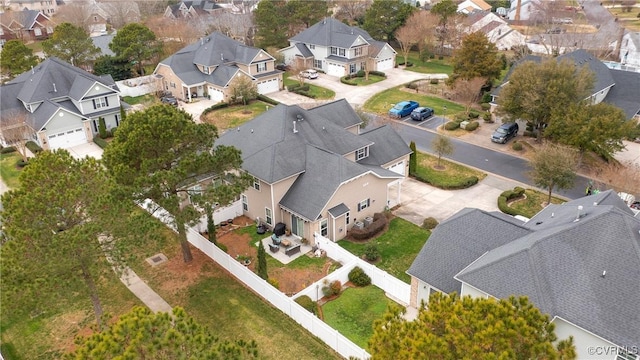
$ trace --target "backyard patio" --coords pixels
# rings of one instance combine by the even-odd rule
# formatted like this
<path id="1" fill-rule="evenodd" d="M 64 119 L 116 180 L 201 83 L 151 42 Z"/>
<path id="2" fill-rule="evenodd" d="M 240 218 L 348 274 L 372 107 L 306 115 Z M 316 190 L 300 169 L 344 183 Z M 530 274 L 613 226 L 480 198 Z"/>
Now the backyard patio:
<path id="1" fill-rule="evenodd" d="M 302 238 L 292 234 L 290 235 L 284 235 L 277 237 L 280 240 L 279 244 L 270 236 L 263 239 L 261 241 L 267 253 L 283 264 L 287 264 L 313 250 L 311 245 L 302 243 Z"/>

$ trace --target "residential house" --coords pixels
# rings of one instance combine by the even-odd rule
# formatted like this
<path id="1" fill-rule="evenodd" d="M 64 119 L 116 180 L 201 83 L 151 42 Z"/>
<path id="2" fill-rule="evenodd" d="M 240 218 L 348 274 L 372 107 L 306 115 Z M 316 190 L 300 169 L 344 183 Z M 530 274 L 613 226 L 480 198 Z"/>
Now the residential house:
<path id="1" fill-rule="evenodd" d="M 619 56 L 622 64 L 628 65 L 640 68 L 640 32 L 628 32 L 623 35 L 622 41 L 621 43 Z"/>
<path id="2" fill-rule="evenodd" d="M 541 0 L 511 0 L 509 8 L 506 15 L 509 20 L 518 21 L 525 21 L 533 19 L 540 14 L 542 8 L 541 4 Z"/>
<path id="3" fill-rule="evenodd" d="M 595 76 L 595 82 L 592 93 L 589 97 L 594 105 L 603 101 L 618 107 L 624 111 L 628 119 L 640 116 L 640 79 L 640 73 L 622 70 L 610 69 L 601 61 L 583 49 L 581 49 L 556 57 L 557 61 L 569 60 L 579 66 L 588 66 Z M 544 58 L 540 56 L 529 55 L 513 66 L 505 78 L 505 81 L 491 92 L 493 106 L 496 105 L 496 100 L 499 96 L 501 89 L 509 84 L 509 77 L 514 68 L 524 61 L 530 61 L 541 62 Z"/>
<path id="4" fill-rule="evenodd" d="M 108 55 L 109 56 L 115 56 L 115 54 L 109 47 L 110 44 L 115 36 L 115 33 L 111 34 L 106 34 L 98 36 L 91 37 L 92 42 L 96 47 L 100 49 L 100 53 L 98 56 Z"/>
<path id="5" fill-rule="evenodd" d="M 275 59 L 262 49 L 247 46 L 218 32 L 214 32 L 206 37 L 182 49 L 159 63 L 154 73 L 161 76 L 165 90 L 170 91 L 175 97 L 188 101 L 196 97 L 206 97 L 218 101 L 229 101 L 232 96 L 230 86 L 235 78 L 246 76 L 256 85 L 259 93 L 264 94 L 278 91 L 283 88 L 282 72 L 275 69 Z"/>
<path id="6" fill-rule="evenodd" d="M 483 0 L 463 0 L 458 6 L 458 13 L 469 14 L 477 10 L 482 11 L 491 11 L 492 6 L 487 3 Z"/>
<path id="7" fill-rule="evenodd" d="M 40 12 L 48 16 L 53 16 L 57 12 L 58 4 L 56 0 L 9 0 L 6 2 L 4 2 L 8 9 L 12 11 L 33 10 Z"/>
<path id="8" fill-rule="evenodd" d="M 375 40 L 365 31 L 357 27 L 347 25 L 334 18 L 326 18 L 289 39 L 290 46 L 279 50 L 284 56 L 285 63 L 302 68 L 311 68 L 323 71 L 328 75 L 341 77 L 347 74 L 352 74 L 365 69 L 383 71 L 393 68 L 395 64 L 396 51 L 387 43 Z"/>
<path id="9" fill-rule="evenodd" d="M 163 16 L 174 19 L 189 18 L 194 18 L 211 15 L 218 12 L 224 11 L 224 8 L 218 5 L 216 1 L 202 0 L 196 0 L 192 1 L 182 1 L 176 4 L 167 6 Z"/>
<path id="10" fill-rule="evenodd" d="M 271 227 L 280 222 L 285 223 L 292 233 L 313 243 L 312 235 L 315 231 L 334 241 L 344 238 L 351 226 L 361 226 L 364 220 L 398 203 L 400 198 L 401 184 L 408 172 L 408 164 L 411 151 L 404 140 L 388 125 L 360 133 L 361 120 L 346 100 L 342 99 L 307 110 L 295 105 L 291 106 L 280 104 L 235 129 L 228 130 L 216 141 L 217 145 L 233 146 L 241 150 L 243 161 L 242 169 L 254 177 L 254 184 L 241 195 L 242 213 L 253 219 L 257 219 Z"/>
<path id="11" fill-rule="evenodd" d="M 636 325 L 640 317 L 640 236 L 640 219 L 613 191 L 609 190 L 559 205 L 551 204 L 525 223 L 505 214 L 466 208 L 437 226 L 407 272 L 411 277 L 411 306 L 418 306 L 434 292 L 457 293 L 462 296 L 504 298 L 511 296 L 525 296 L 553 321 L 558 339 L 564 339 L 573 336 L 578 359 L 638 360 L 638 342 L 640 338 L 640 327 Z M 604 349 L 597 352 L 591 349 Z"/>
<path id="12" fill-rule="evenodd" d="M 54 57 L 50 57 L 29 71 L 22 74 L 0 87 L 0 104 L 3 116 L 25 114 L 34 133 L 33 140 L 45 149 L 67 148 L 91 141 L 99 132 L 99 118 L 104 118 L 107 130 L 117 127 L 120 121 L 120 102 L 119 91 L 110 75 L 96 76 Z"/>
<path id="13" fill-rule="evenodd" d="M 0 47 L 7 41 L 14 39 L 19 39 L 24 41 L 43 40 L 49 37 L 54 32 L 55 23 L 46 15 L 40 11 L 36 10 L 22 10 L 20 11 L 8 11 L 0 14 Z"/>
<path id="14" fill-rule="evenodd" d="M 496 45 L 499 50 L 509 50 L 516 46 L 525 45 L 526 37 L 521 33 L 513 28 L 501 17 L 489 11 L 474 11 L 469 13 L 465 21 L 466 25 L 468 26 L 467 31 L 469 33 L 480 31 L 486 36 L 489 41 Z"/>

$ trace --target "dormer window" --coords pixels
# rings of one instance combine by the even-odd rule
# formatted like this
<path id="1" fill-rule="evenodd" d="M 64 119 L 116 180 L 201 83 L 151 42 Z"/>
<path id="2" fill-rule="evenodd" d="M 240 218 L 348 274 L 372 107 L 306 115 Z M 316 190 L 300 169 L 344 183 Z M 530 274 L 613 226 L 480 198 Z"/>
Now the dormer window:
<path id="1" fill-rule="evenodd" d="M 262 72 L 267 71 L 267 63 L 265 62 L 261 62 L 256 64 L 256 71 L 258 72 Z"/>
<path id="2" fill-rule="evenodd" d="M 356 161 L 358 161 L 367 157 L 368 157 L 369 149 L 368 145 L 367 147 L 362 148 L 357 150 L 355 155 Z"/>
<path id="3" fill-rule="evenodd" d="M 210 68 L 207 66 L 203 66 L 203 73 L 206 74 L 210 74 Z"/>

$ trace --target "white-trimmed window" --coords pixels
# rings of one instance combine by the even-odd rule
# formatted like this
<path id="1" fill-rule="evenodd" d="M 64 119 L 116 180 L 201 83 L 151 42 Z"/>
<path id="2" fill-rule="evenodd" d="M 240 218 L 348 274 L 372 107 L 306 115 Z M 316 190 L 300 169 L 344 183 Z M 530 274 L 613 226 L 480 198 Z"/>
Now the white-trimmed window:
<path id="1" fill-rule="evenodd" d="M 94 109 L 98 109 L 103 108 L 108 106 L 108 101 L 107 97 L 104 97 L 95 99 L 92 100 Z"/>
<path id="2" fill-rule="evenodd" d="M 243 211 L 248 211 L 248 200 L 246 195 L 242 194 L 241 197 Z"/>
<path id="3" fill-rule="evenodd" d="M 40 28 L 36 27 L 35 29 L 34 27 L 34 32 L 35 36 L 41 36 L 42 34 L 42 32 Z"/>
<path id="4" fill-rule="evenodd" d="M 356 64 L 352 63 L 351 65 L 350 63 L 350 74 L 356 73 Z"/>
<path id="5" fill-rule="evenodd" d="M 253 187 L 255 190 L 260 191 L 260 180 L 258 178 L 254 177 L 253 186 Z"/>
<path id="6" fill-rule="evenodd" d="M 358 47 L 354 49 L 354 56 L 361 56 L 363 53 L 363 47 Z"/>
<path id="7" fill-rule="evenodd" d="M 209 66 L 203 66 L 203 73 L 206 74 L 210 74 L 210 70 Z"/>
<path id="8" fill-rule="evenodd" d="M 370 199 L 368 198 L 365 200 L 361 201 L 358 205 L 358 211 L 361 211 L 369 207 L 370 205 Z"/>
<path id="9" fill-rule="evenodd" d="M 256 64 L 256 71 L 258 72 L 262 72 L 267 71 L 267 63 L 265 62 L 261 62 Z"/>
<path id="10" fill-rule="evenodd" d="M 310 50 L 314 50 L 315 49 L 315 45 L 313 44 L 309 44 L 308 46 Z"/>
<path id="11" fill-rule="evenodd" d="M 346 212 L 345 217 L 345 221 L 346 225 L 349 225 L 350 223 L 350 212 Z"/>
<path id="12" fill-rule="evenodd" d="M 322 236 L 326 237 L 328 234 L 328 221 L 327 219 L 323 219 L 320 223 L 320 232 Z"/>
<path id="13" fill-rule="evenodd" d="M 360 160 L 364 158 L 368 157 L 368 146 L 357 150 L 355 155 L 356 161 Z"/>
<path id="14" fill-rule="evenodd" d="M 337 55 L 338 53 L 338 48 L 334 47 L 330 47 L 330 54 L 333 55 Z"/>
<path id="15" fill-rule="evenodd" d="M 344 48 L 340 48 L 339 51 L 339 56 L 343 56 L 344 57 L 346 53 L 346 50 Z"/>
<path id="16" fill-rule="evenodd" d="M 269 225 L 273 225 L 272 213 L 271 209 L 267 208 L 265 208 L 265 215 L 266 223 Z"/>
<path id="17" fill-rule="evenodd" d="M 189 198 L 189 202 L 193 204 L 193 200 L 192 197 L 200 195 L 202 191 L 202 188 L 200 184 L 196 184 L 187 191 Z"/>
<path id="18" fill-rule="evenodd" d="M 321 69 L 322 67 L 322 60 L 320 60 L 314 59 L 314 68 L 318 68 Z"/>

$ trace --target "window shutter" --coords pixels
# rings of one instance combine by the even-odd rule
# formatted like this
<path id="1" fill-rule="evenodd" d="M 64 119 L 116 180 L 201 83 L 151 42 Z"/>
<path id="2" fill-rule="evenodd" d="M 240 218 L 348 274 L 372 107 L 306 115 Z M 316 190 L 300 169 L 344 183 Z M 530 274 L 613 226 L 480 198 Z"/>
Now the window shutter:
<path id="1" fill-rule="evenodd" d="M 107 108 L 109 106 L 108 97 L 105 97 L 105 101 Z"/>
<path id="2" fill-rule="evenodd" d="M 94 98 L 93 101 L 92 99 L 94 109 L 96 109 L 96 103 Z"/>
<path id="3" fill-rule="evenodd" d="M 370 205 L 370 200 L 368 197 L 367 202 L 367 207 L 371 206 Z"/>
<path id="4" fill-rule="evenodd" d="M 357 210 L 360 211 L 361 211 L 361 203 L 358 203 Z"/>

